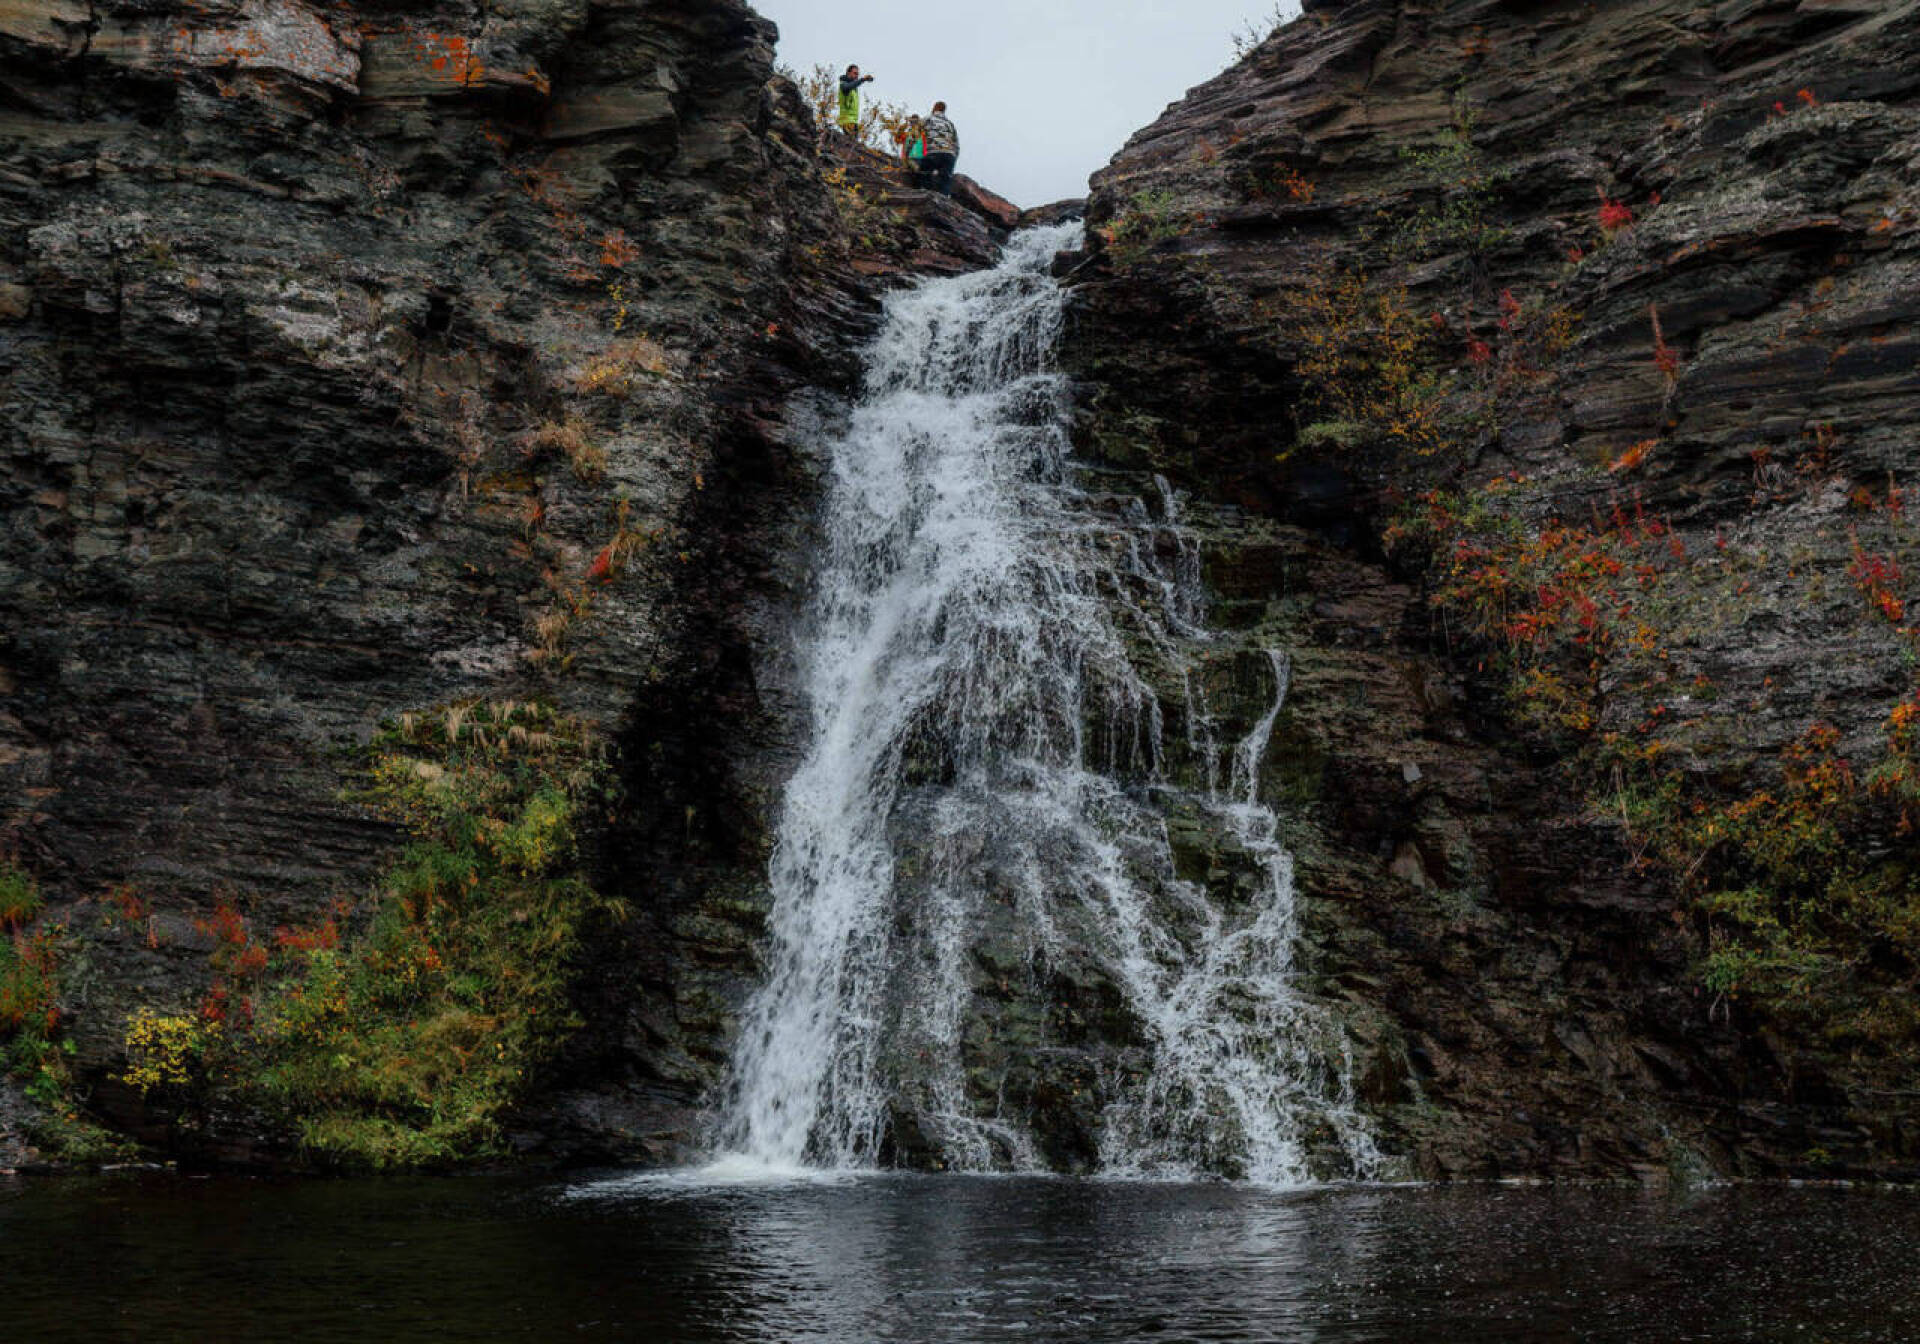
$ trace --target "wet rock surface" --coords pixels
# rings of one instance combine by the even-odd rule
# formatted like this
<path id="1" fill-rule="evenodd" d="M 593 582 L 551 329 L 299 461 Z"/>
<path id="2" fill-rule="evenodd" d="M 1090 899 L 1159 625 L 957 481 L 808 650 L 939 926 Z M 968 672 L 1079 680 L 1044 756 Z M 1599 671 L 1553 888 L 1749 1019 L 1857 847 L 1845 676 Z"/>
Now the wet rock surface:
<path id="1" fill-rule="evenodd" d="M 774 28 L 741 3 L 329 7 L 247 2 L 209 6 L 15 4 L 0 13 L 0 378 L 4 378 L 0 551 L 0 829 L 67 931 L 61 1012 L 93 1110 L 152 1139 L 168 1134 L 113 1077 L 131 1008 L 193 1011 L 209 979 L 206 915 L 234 904 L 261 942 L 359 896 L 403 837 L 345 798 L 362 746 L 383 721 L 474 697 L 542 697 L 599 725 L 618 750 L 626 798 L 597 841 L 599 882 L 635 911 L 585 976 L 582 1030 L 514 1142 L 529 1151 L 671 1154 L 684 1140 L 754 966 L 769 800 L 782 774 L 795 707 L 782 660 L 819 469 L 802 444 L 851 383 L 883 289 L 921 271 L 975 268 L 993 257 L 999 218 L 897 187 L 883 159 L 824 154 L 795 89 L 772 74 Z M 238 1116 L 204 1144 L 219 1158 L 251 1157 L 261 1136 Z"/>
<path id="2" fill-rule="evenodd" d="M 1902 574 L 1920 571 L 1905 513 L 1915 425 L 1920 13 L 1891 3 L 1319 3 L 1127 145 L 1090 197 L 1022 214 L 963 178 L 952 202 L 910 188 L 890 161 L 821 136 L 772 65 L 772 28 L 736 2 L 315 8 L 285 1 L 83 6 L 0 2 L 0 454 L 0 829 L 66 929 L 60 1011 L 89 1109 L 142 1139 L 227 1162 L 284 1156 L 256 1116 L 218 1115 L 189 1135 L 115 1080 L 129 1011 L 193 1010 L 208 983 L 215 906 L 237 906 L 261 940 L 360 896 L 403 837 L 343 795 L 381 722 L 473 697 L 543 697 L 599 725 L 616 748 L 625 795 L 595 836 L 595 879 L 634 913 L 583 969 L 579 1032 L 511 1129 L 516 1152 L 556 1158 L 683 1158 L 759 964 L 770 817 L 800 748 L 791 642 L 822 467 L 811 446 L 838 421 L 885 286 L 986 265 L 1004 228 L 1088 214 L 1093 239 L 1054 267 L 1077 288 L 1069 356 L 1087 394 L 1079 438 L 1120 499 L 1154 498 L 1156 472 L 1185 492 L 1221 637 L 1197 670 L 1225 735 L 1270 706 L 1266 648 L 1290 654 L 1293 683 L 1262 776 L 1299 867 L 1310 981 L 1356 1038 L 1355 1082 L 1387 1145 L 1421 1174 L 1898 1173 L 1916 1169 L 1910 953 L 1883 939 L 1846 976 L 1890 1005 L 1885 1032 L 1835 1031 L 1704 982 L 1699 965 L 1727 936 L 1591 760 L 1609 735 L 1713 808 L 1780 790 L 1791 747 L 1822 723 L 1865 778 L 1913 686 Z M 1391 545 L 1412 501 L 1439 489 L 1517 538 L 1578 526 L 1653 575 L 1608 659 L 1548 716 L 1517 690 L 1511 636 L 1464 624 L 1445 546 Z M 968 1085 L 1024 1112 L 1049 1163 L 1093 1161 L 1101 1081 L 1138 1043 L 1101 967 L 1066 960 L 1034 985 L 992 927 L 974 957 Z M 1175 807 L 1168 826 L 1181 877 L 1227 891 L 1247 881 L 1247 856 Z M 31 1102 L 0 1082 L 0 1166 L 30 1160 Z M 1912 838 L 1891 814 L 1849 840 L 1882 867 L 1909 863 Z M 1205 772 L 1174 745 L 1171 770 L 1190 789 Z M 1538 613 L 1516 582 L 1501 619 Z M 1329 404 L 1357 358 L 1375 369 Z M 893 1156 L 921 1160 L 905 1122 Z"/>
<path id="3" fill-rule="evenodd" d="M 1914 992 L 1912 950 L 1883 935 L 1857 942 L 1798 1001 L 1766 1001 L 1701 969 L 1749 931 L 1706 906 L 1631 794 L 1633 780 L 1662 780 L 1686 816 L 1786 815 L 1778 800 L 1806 795 L 1813 741 L 1847 815 L 1842 860 L 1887 874 L 1911 858 L 1911 836 L 1867 774 L 1899 761 L 1898 707 L 1915 692 L 1903 581 L 1920 396 L 1920 201 L 1914 197 L 1920 15 L 1914 4 L 1416 4 L 1320 3 L 1137 135 L 1093 183 L 1093 257 L 1062 264 L 1077 290 L 1068 359 L 1084 381 L 1083 450 L 1126 472 L 1160 472 L 1212 505 L 1207 567 L 1219 622 L 1293 655 L 1295 681 L 1268 760 L 1267 788 L 1290 820 L 1315 975 L 1358 1033 L 1360 1085 L 1387 1142 L 1426 1174 L 1912 1173 L 1917 1161 L 1911 1028 L 1858 1028 L 1855 1010 L 1894 1020 Z M 1549 603 L 1583 596 L 1528 549 L 1574 535 L 1628 567 L 1586 632 Z M 1579 694 L 1551 700 L 1535 673 L 1563 668 Z M 1727 848 L 1701 842 L 1699 864 L 1733 868 Z M 1432 508 L 1478 510 L 1435 528 Z M 1915 899 L 1901 877 L 1889 909 Z"/>

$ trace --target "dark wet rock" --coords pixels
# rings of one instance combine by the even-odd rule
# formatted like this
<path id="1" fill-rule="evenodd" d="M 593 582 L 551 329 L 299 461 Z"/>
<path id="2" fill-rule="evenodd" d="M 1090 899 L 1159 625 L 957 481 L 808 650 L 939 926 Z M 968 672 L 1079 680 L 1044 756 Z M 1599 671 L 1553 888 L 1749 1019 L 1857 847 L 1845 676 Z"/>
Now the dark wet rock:
<path id="1" fill-rule="evenodd" d="M 966 208 L 991 220 L 1001 229 L 1010 230 L 1024 223 L 1024 212 L 1017 206 L 963 174 L 956 174 L 953 181 L 953 198 Z"/>
<path id="2" fill-rule="evenodd" d="M 960 273 L 990 265 L 1017 218 L 1018 211 L 996 195 L 958 176 L 951 197 L 918 186 L 917 174 L 896 158 L 854 143 L 836 132 L 822 140 L 823 158 L 839 172 L 840 186 L 853 189 L 853 208 L 842 215 L 842 230 L 858 248 L 853 263 L 861 273 L 883 276 Z"/>
<path id="3" fill-rule="evenodd" d="M 37 1118 L 37 1108 L 30 1103 L 17 1083 L 9 1078 L 0 1078 L 0 1173 L 11 1173 L 37 1164 L 43 1160 L 42 1155 L 27 1138 L 28 1131 Z"/>
<path id="4" fill-rule="evenodd" d="M 1592 736 L 1667 742 L 1689 799 L 1716 806 L 1778 785 L 1782 748 L 1825 721 L 1861 770 L 1885 749 L 1883 723 L 1914 687 L 1909 654 L 1849 574 L 1862 549 L 1907 557 L 1898 491 L 1911 492 L 1920 401 L 1920 201 L 1914 189 L 1920 111 L 1920 8 L 1911 3 L 1703 6 L 1656 0 L 1597 6 L 1322 1 L 1138 134 L 1093 184 L 1090 258 L 1062 265 L 1077 290 L 1068 358 L 1086 388 L 1082 447 L 1122 471 L 1162 473 L 1215 506 L 1206 564 L 1218 623 L 1294 655 L 1294 685 L 1267 764 L 1266 795 L 1285 806 L 1318 992 L 1342 1005 L 1363 1044 L 1355 1076 L 1389 1143 L 1429 1174 L 1644 1174 L 1651 1170 L 1911 1172 L 1919 1164 L 1911 1053 L 1845 1038 L 1705 989 L 1698 970 L 1712 934 L 1672 871 L 1651 865 L 1577 744 L 1522 723 L 1494 649 L 1428 601 L 1448 557 L 1386 550 L 1386 529 L 1421 490 L 1508 490 L 1522 520 L 1658 517 L 1678 561 L 1643 618 L 1669 669 L 1659 680 L 1610 675 Z M 1379 310 L 1334 311 L 1308 301 L 1355 275 L 1414 314 L 1456 388 L 1485 389 L 1486 418 L 1430 454 L 1328 419 L 1302 366 L 1313 344 L 1292 312 L 1367 329 Z M 1565 311 L 1565 351 L 1516 366 L 1505 295 L 1529 314 Z M 1888 822 L 1855 843 L 1896 863 L 1909 841 Z M 1894 992 L 1912 970 L 1893 956 L 1872 973 Z M 1605 201 L 1632 211 L 1630 227 L 1602 229 Z"/>
<path id="5" fill-rule="evenodd" d="M 627 799 L 599 843 L 598 882 L 630 902 L 633 923 L 597 948 L 580 997 L 585 1026 L 519 1129 L 522 1147 L 664 1159 L 683 1149 L 755 968 L 768 816 L 798 721 L 785 645 L 820 468 L 805 444 L 853 381 L 881 291 L 916 274 L 974 268 L 992 259 L 1001 218 L 903 188 L 867 162 L 837 174 L 795 89 L 773 75 L 773 27 L 739 2 L 593 6 L 560 0 L 398 10 L 280 3 L 67 5 L 0 5 L 0 397 L 0 846 L 38 874 L 70 942 L 62 1021 L 96 1110 L 148 1133 L 138 1094 L 111 1081 L 131 1009 L 190 1010 L 207 990 L 211 944 L 194 922 L 231 900 L 260 941 L 360 895 L 403 837 L 344 797 L 360 748 L 384 719 L 470 697 L 544 697 L 601 725 L 618 748 Z M 623 526 L 646 542 L 615 583 L 592 578 L 594 559 Z M 855 231 L 849 185 L 866 185 L 873 227 Z M 242 1117 L 215 1156 L 245 1155 Z"/>
<path id="6" fill-rule="evenodd" d="M 1021 211 L 1019 219 L 1019 227 L 1035 227 L 1056 225 L 1084 218 L 1087 202 L 1083 199 L 1069 199 Z"/>

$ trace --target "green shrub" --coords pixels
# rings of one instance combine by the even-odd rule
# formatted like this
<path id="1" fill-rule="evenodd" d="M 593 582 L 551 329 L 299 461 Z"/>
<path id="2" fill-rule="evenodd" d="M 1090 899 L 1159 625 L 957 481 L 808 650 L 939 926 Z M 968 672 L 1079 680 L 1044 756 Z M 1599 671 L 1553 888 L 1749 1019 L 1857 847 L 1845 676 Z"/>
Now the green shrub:
<path id="1" fill-rule="evenodd" d="M 1709 799 L 1658 764 L 1658 756 L 1615 745 L 1617 778 L 1630 782 L 1618 795 L 1618 808 L 1649 856 L 1677 875 L 1706 931 L 1708 948 L 1697 969 L 1705 988 L 1811 1025 L 1835 1043 L 1891 1061 L 1920 1054 L 1920 1017 L 1913 994 L 1920 976 L 1920 876 L 1903 856 L 1876 858 L 1876 834 L 1885 824 L 1872 794 L 1838 753 L 1839 733 L 1829 725 L 1817 724 L 1781 751 L 1778 781 L 1732 800 Z"/>
<path id="2" fill-rule="evenodd" d="M 1102 235 L 1117 262 L 1128 264 L 1139 259 L 1155 244 L 1183 235 L 1193 227 L 1193 218 L 1178 211 L 1178 199 L 1172 191 L 1136 192 L 1127 209 Z"/>
<path id="3" fill-rule="evenodd" d="M 45 939 L 29 939 L 24 933 L 0 933 L 0 1039 L 23 1033 L 41 1034 L 51 1029 L 56 993 L 49 949 Z"/>
<path id="4" fill-rule="evenodd" d="M 35 919 L 43 904 L 37 885 L 30 875 L 11 863 L 0 863 L 0 930 L 16 929 Z"/>
<path id="5" fill-rule="evenodd" d="M 1506 241 L 1510 230 L 1495 222 L 1499 217 L 1499 197 L 1507 179 L 1506 171 L 1490 164 L 1475 138 L 1475 114 L 1471 103 L 1463 95 L 1455 99 L 1451 124 L 1438 132 L 1429 148 L 1402 147 L 1401 158 L 1423 181 L 1432 199 L 1406 219 L 1395 221 L 1393 251 L 1415 262 L 1459 251 L 1483 257 Z"/>
<path id="6" fill-rule="evenodd" d="M 337 948 L 283 936 L 285 978 L 266 994 L 256 1024 L 257 1087 L 288 1118 L 314 1156 L 344 1166 L 383 1168 L 450 1163 L 495 1155 L 501 1148 L 499 1116 L 578 1023 L 567 1000 L 574 958 L 593 922 L 623 913 L 578 875 L 576 817 L 607 791 L 605 765 L 585 726 L 539 704 L 465 705 L 403 723 L 378 743 L 361 800 L 406 826 L 415 837 L 385 876 L 358 935 Z"/>
<path id="7" fill-rule="evenodd" d="M 59 959 L 64 931 L 55 926 L 29 934 L 24 930 L 0 931 L 0 1074 L 17 1080 L 37 1109 L 27 1120 L 27 1135 L 44 1151 L 69 1161 L 85 1163 L 122 1159 L 132 1154 L 132 1147 L 83 1115 L 72 1065 L 75 1045 L 59 1031 Z M 38 911 L 37 892 L 31 906 Z"/>

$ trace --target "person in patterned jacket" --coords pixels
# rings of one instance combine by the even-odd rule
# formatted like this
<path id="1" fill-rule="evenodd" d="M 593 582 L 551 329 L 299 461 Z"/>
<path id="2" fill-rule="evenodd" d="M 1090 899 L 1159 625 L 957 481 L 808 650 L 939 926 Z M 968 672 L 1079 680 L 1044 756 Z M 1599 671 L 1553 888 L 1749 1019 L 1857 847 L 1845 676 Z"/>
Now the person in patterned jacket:
<path id="1" fill-rule="evenodd" d="M 944 195 L 951 195 L 952 179 L 960 147 L 957 131 L 953 123 L 946 115 L 947 103 L 938 100 L 924 123 L 925 154 L 922 161 L 925 186 Z"/>

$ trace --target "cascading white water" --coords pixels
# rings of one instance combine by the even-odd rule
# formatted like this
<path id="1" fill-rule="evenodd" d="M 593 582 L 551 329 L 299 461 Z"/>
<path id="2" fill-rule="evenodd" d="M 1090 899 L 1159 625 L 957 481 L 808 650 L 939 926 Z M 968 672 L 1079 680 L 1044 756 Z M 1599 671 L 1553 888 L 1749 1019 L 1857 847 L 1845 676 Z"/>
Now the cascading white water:
<path id="1" fill-rule="evenodd" d="M 933 1159 L 958 1169 L 1028 1169 L 1042 1164 L 1029 1117 L 999 1095 L 968 1032 L 983 963 L 1010 940 L 1022 965 L 1041 967 L 1072 957 L 1100 968 L 1143 1044 L 1103 1076 L 1099 1162 L 1109 1172 L 1157 1176 L 1223 1172 L 1281 1183 L 1308 1179 L 1310 1136 L 1350 1174 L 1367 1174 L 1376 1157 L 1348 1091 L 1341 1032 L 1294 991 L 1292 876 L 1273 813 L 1257 802 L 1259 768 L 1286 689 L 1286 661 L 1273 654 L 1273 705 L 1231 751 L 1221 790 L 1211 718 L 1188 668 L 1191 648 L 1204 645 L 1196 547 L 1180 532 L 1170 489 L 1157 523 L 1142 501 L 1101 496 L 1076 483 L 1067 455 L 1067 386 L 1051 366 L 1064 303 L 1046 265 L 1075 235 L 1067 226 L 1018 234 L 996 270 L 929 282 L 893 297 L 869 360 L 866 395 L 833 448 L 818 599 L 803 641 L 813 729 L 805 758 L 787 788 L 771 865 L 770 976 L 746 1009 L 727 1093 L 721 1147 L 750 1162 L 776 1168 L 869 1166 L 903 1145 L 903 1115 Z M 1169 801 L 1197 809 L 1258 874 L 1252 899 L 1179 878 L 1166 818 Z M 1190 754 L 1204 762 L 1205 783 L 1185 792 L 1169 782 L 1160 702 L 1142 666 L 1174 670 Z"/>

